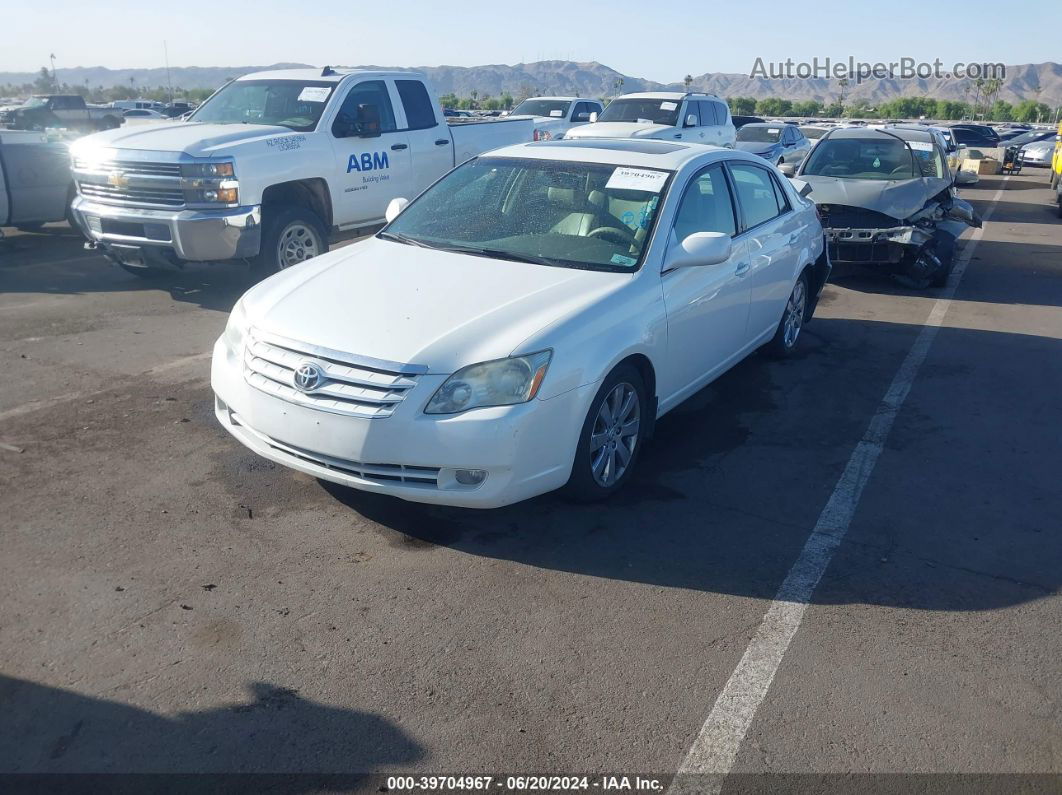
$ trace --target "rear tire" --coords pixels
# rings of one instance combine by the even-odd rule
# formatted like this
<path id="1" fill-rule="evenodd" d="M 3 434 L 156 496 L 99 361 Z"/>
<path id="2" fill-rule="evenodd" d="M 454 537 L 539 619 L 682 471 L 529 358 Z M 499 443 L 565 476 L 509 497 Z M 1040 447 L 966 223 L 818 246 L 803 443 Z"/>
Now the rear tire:
<path id="1" fill-rule="evenodd" d="M 264 208 L 263 213 L 262 235 L 260 252 L 252 261 L 252 269 L 259 279 L 296 265 L 328 251 L 328 238 L 324 225 L 315 213 L 308 208 L 294 205 L 278 205 Z"/>
<path id="2" fill-rule="evenodd" d="M 622 364 L 606 377 L 592 403 L 582 426 L 571 475 L 564 489 L 566 496 L 578 502 L 593 502 L 608 498 L 628 482 L 637 462 L 650 418 L 647 413 L 650 403 L 641 374 L 632 364 Z"/>
<path id="3" fill-rule="evenodd" d="M 1049 179 L 1050 188 L 1053 190 L 1057 188 L 1060 176 L 1057 171 L 1052 170 Z"/>
<path id="4" fill-rule="evenodd" d="M 807 320 L 808 307 L 812 299 L 809 274 L 809 270 L 805 269 L 796 282 L 786 305 L 774 336 L 765 348 L 768 353 L 777 358 L 786 358 L 792 355 L 796 349 L 804 324 Z"/>

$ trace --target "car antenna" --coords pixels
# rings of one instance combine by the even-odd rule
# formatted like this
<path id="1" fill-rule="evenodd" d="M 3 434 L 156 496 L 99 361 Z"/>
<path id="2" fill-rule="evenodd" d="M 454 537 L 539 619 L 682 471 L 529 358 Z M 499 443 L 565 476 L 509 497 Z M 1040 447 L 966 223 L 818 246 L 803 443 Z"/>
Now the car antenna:
<path id="1" fill-rule="evenodd" d="M 322 70 L 321 75 L 323 77 L 333 76 L 337 74 L 330 65 L 326 65 Z"/>

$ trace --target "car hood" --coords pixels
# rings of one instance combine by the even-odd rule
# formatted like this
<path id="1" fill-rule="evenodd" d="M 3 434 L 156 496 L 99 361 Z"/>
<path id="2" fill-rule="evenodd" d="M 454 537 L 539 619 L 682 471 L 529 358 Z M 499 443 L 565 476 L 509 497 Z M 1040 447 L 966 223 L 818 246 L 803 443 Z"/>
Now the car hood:
<path id="1" fill-rule="evenodd" d="M 737 141 L 734 146 L 738 150 L 748 152 L 759 155 L 771 152 L 780 145 L 775 143 L 744 141 Z"/>
<path id="2" fill-rule="evenodd" d="M 107 148 L 183 153 L 197 157 L 207 157 L 228 149 L 235 144 L 258 141 L 294 133 L 287 127 L 264 125 L 218 124 L 168 121 L 147 126 L 122 127 L 85 136 L 77 142 L 78 149 Z"/>
<path id="3" fill-rule="evenodd" d="M 530 351 L 517 350 L 522 342 L 552 323 L 584 308 L 629 283 L 633 275 L 537 265 L 438 251 L 374 238 L 321 256 L 269 278 L 245 294 L 244 303 L 250 323 L 257 328 L 298 341 L 387 361 L 428 366 L 430 372 L 449 374 L 466 365 Z"/>
<path id="4" fill-rule="evenodd" d="M 857 207 L 882 213 L 899 220 L 904 220 L 923 208 L 932 197 L 948 186 L 945 179 L 918 179 L 882 181 L 876 180 L 857 180 L 815 175 L 798 175 L 797 179 L 807 182 L 813 188 L 810 198 L 817 204 L 834 204 Z"/>
<path id="5" fill-rule="evenodd" d="M 1055 147 L 1055 140 L 1044 140 L 1046 141 L 1033 142 L 1025 145 L 1020 148 L 1024 151 L 1033 151 L 1037 150 L 1048 151 L 1052 151 Z"/>
<path id="6" fill-rule="evenodd" d="M 633 122 L 596 122 L 581 125 L 570 131 L 566 137 L 571 138 L 644 138 L 657 136 L 661 133 L 671 129 L 668 125 L 648 124 Z"/>

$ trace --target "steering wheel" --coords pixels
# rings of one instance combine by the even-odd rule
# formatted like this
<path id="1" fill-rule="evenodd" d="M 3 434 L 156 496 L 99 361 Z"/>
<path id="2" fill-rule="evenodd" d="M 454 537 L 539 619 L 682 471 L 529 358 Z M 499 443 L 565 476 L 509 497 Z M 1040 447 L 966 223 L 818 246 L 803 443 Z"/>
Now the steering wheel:
<path id="1" fill-rule="evenodd" d="M 594 229 L 589 232 L 587 237 L 592 238 L 608 238 L 622 245 L 627 245 L 634 241 L 634 235 L 617 227 L 609 226 L 603 226 Z"/>

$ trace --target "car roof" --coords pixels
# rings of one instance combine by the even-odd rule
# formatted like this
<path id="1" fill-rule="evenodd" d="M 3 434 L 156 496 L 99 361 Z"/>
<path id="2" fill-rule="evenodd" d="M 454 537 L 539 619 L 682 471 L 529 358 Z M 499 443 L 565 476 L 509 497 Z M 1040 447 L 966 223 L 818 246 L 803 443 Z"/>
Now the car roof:
<path id="1" fill-rule="evenodd" d="M 829 132 L 829 140 L 860 139 L 879 139 L 900 137 L 902 140 L 933 143 L 935 139 L 929 131 L 890 127 L 886 129 L 860 128 L 835 128 Z"/>
<path id="2" fill-rule="evenodd" d="M 688 163 L 702 158 L 706 161 L 725 159 L 740 159 L 762 164 L 764 159 L 746 153 L 721 147 L 698 144 L 684 144 L 648 139 L 587 139 L 577 139 L 516 144 L 491 151 L 480 157 L 515 157 L 580 162 L 585 162 L 671 170 L 678 170 Z M 705 158 L 705 154 L 716 157 Z"/>
<path id="3" fill-rule="evenodd" d="M 347 69 L 338 67 L 332 68 L 327 67 L 320 69 L 297 69 L 275 70 L 249 73 L 236 78 L 238 81 L 264 79 L 302 81 L 327 82 L 338 83 L 351 76 L 384 75 L 392 75 L 397 74 L 406 75 L 423 80 L 425 76 L 420 72 L 391 69 Z"/>
<path id="4" fill-rule="evenodd" d="M 560 101 L 577 101 L 584 98 L 573 96 L 535 96 L 533 97 L 528 97 L 521 101 L 541 100 Z"/>
<path id="5" fill-rule="evenodd" d="M 766 127 L 777 128 L 788 122 L 766 122 L 753 122 L 747 123 L 742 126 L 742 129 L 749 128 L 762 128 Z"/>
<path id="6" fill-rule="evenodd" d="M 701 92 L 638 92 L 621 95 L 615 99 L 654 99 L 680 101 L 686 98 L 701 98 L 712 99 L 722 101 L 720 98 L 714 95 Z"/>

